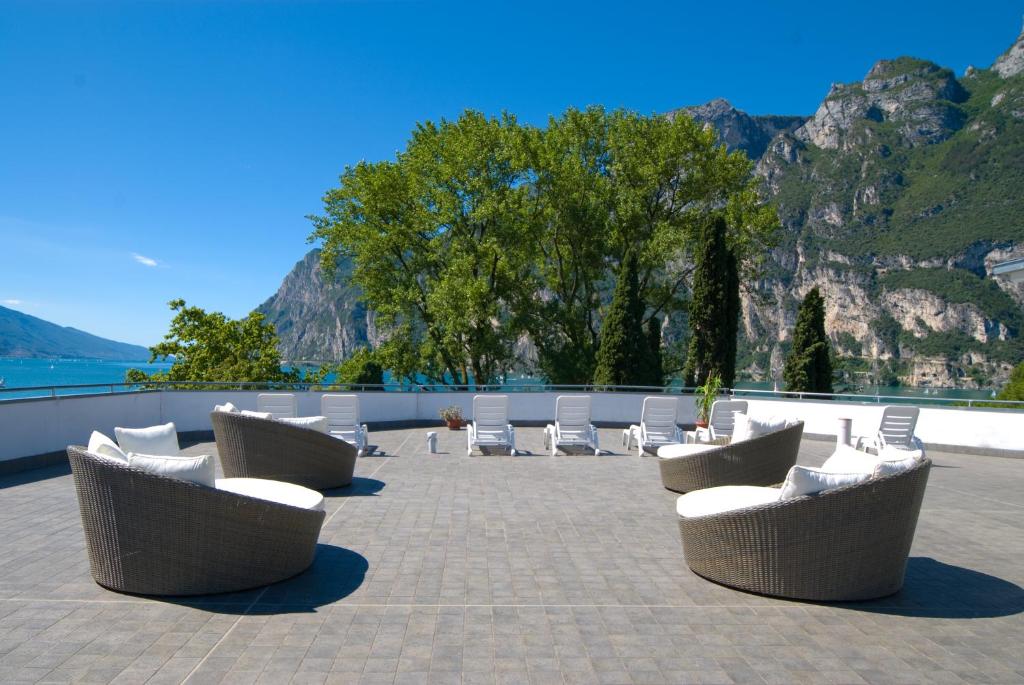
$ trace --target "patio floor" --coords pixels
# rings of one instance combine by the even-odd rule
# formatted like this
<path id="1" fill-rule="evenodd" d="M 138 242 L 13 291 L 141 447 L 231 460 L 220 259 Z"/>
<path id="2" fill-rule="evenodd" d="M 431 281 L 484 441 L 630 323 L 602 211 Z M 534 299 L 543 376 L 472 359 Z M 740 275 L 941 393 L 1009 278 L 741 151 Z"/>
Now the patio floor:
<path id="1" fill-rule="evenodd" d="M 843 604 L 797 603 L 755 596 L 715 585 L 692 574 L 683 563 L 672 494 L 661 487 L 656 460 L 623 454 L 617 430 L 600 431 L 610 456 L 545 456 L 539 428 L 516 431 L 525 456 L 465 456 L 465 433 L 439 432 L 441 454 L 425 454 L 424 428 L 370 433 L 386 455 L 360 458 L 355 485 L 329 493 L 317 561 L 304 575 L 258 591 L 190 599 L 150 599 L 109 592 L 90 578 L 71 476 L 63 466 L 0 478 L 0 682 L 249 683 L 1011 683 L 1024 681 L 1024 460 L 931 452 L 934 463 L 903 592 L 876 602 Z M 832 449 L 829 443 L 804 440 L 799 463 L 818 466 Z M 212 443 L 190 445 L 188 453 L 216 453 Z"/>

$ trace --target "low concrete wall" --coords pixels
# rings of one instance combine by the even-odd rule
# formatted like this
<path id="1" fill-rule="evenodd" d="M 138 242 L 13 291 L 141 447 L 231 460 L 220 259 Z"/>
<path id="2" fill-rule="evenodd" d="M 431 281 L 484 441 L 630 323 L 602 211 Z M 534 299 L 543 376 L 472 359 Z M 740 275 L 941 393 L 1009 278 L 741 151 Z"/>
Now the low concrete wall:
<path id="1" fill-rule="evenodd" d="M 55 452 L 70 444 L 84 444 L 93 429 L 112 435 L 114 425 L 137 427 L 174 421 L 180 432 L 210 431 L 209 413 L 215 404 L 229 401 L 243 409 L 256 409 L 257 391 L 164 391 L 9 401 L 0 403 L 0 461 Z M 967 451 L 1024 452 L 1024 411 L 923 407 L 917 429 L 917 436 L 928 445 L 962 447 Z M 770 399 L 749 399 L 751 414 L 793 417 L 804 420 L 806 434 L 835 435 L 839 417 L 853 418 L 853 435 L 869 435 L 877 428 L 884 405 L 872 403 Z M 465 417 L 471 418 L 473 392 L 429 393 L 359 392 L 363 421 L 371 425 L 404 422 L 439 422 L 439 409 L 453 404 L 462 407 Z M 638 422 L 645 395 L 640 393 L 591 393 L 593 422 L 605 425 L 625 425 Z M 511 421 L 535 424 L 552 420 L 557 396 L 564 393 L 542 392 L 509 393 Z M 320 392 L 296 392 L 300 416 L 320 414 Z M 691 424 L 695 420 L 694 396 L 678 396 L 680 424 Z"/>

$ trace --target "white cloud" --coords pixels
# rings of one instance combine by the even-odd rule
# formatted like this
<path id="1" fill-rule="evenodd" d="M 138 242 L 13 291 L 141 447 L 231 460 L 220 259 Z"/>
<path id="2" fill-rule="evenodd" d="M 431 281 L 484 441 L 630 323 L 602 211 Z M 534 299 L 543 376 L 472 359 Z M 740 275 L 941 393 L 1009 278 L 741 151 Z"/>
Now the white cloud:
<path id="1" fill-rule="evenodd" d="M 10 306 L 18 306 L 24 303 L 19 299 L 15 299 L 6 299 L 2 300 L 2 304 Z"/>
<path id="2" fill-rule="evenodd" d="M 158 266 L 157 260 L 141 255 L 137 253 L 132 253 L 132 256 L 135 261 L 145 266 L 150 267 L 154 267 Z"/>

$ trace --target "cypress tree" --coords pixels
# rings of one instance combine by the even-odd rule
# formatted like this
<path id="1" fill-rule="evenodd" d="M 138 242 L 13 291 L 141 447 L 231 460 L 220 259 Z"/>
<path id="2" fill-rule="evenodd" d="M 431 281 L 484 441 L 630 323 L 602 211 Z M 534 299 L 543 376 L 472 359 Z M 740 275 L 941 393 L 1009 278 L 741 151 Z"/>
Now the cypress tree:
<path id="1" fill-rule="evenodd" d="M 695 259 L 692 294 L 689 309 L 690 342 L 683 374 L 685 385 L 692 387 L 704 384 L 711 375 L 718 374 L 723 387 L 732 387 L 735 380 L 738 326 L 740 310 L 738 260 L 726 242 L 727 226 L 724 218 L 718 217 L 703 231 Z"/>
<path id="2" fill-rule="evenodd" d="M 793 336 L 793 345 L 786 362 L 783 374 L 787 390 L 801 392 L 832 393 L 832 381 L 831 346 L 825 331 L 824 320 L 824 301 L 817 287 L 811 289 L 805 297 L 799 309 Z"/>
<path id="3" fill-rule="evenodd" d="M 649 377 L 650 346 L 643 330 L 643 318 L 644 306 L 641 300 L 638 276 L 637 258 L 634 250 L 629 248 L 622 262 L 609 308 L 602 327 L 593 382 L 597 385 L 644 385 Z"/>

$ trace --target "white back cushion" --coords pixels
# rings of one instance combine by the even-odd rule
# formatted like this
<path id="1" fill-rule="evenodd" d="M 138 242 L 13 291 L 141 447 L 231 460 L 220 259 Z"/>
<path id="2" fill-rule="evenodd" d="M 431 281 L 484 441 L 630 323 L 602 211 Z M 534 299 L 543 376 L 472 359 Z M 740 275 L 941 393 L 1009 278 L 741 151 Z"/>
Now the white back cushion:
<path id="1" fill-rule="evenodd" d="M 280 422 L 305 428 L 316 430 L 323 433 L 328 433 L 329 425 L 329 419 L 325 416 L 312 416 L 310 417 L 284 417 L 276 420 Z"/>
<path id="2" fill-rule="evenodd" d="M 152 474 L 191 482 L 210 487 L 214 487 L 215 481 L 215 469 L 213 459 L 210 455 L 203 455 L 194 457 L 166 456 L 129 453 L 128 462 L 130 466 Z"/>
<path id="3" fill-rule="evenodd" d="M 878 460 L 875 456 L 856 449 L 848 445 L 840 445 L 835 451 L 821 466 L 821 470 L 830 473 L 872 473 Z"/>
<path id="4" fill-rule="evenodd" d="M 783 418 L 772 417 L 758 418 L 739 412 L 734 412 L 735 422 L 731 440 L 732 443 L 740 442 L 781 430 L 787 426 L 787 420 Z"/>
<path id="5" fill-rule="evenodd" d="M 909 470 L 918 464 L 921 459 L 913 454 L 908 454 L 902 459 L 879 459 L 873 471 L 873 477 L 880 477 L 894 475 Z"/>
<path id="6" fill-rule="evenodd" d="M 241 410 L 240 414 L 244 416 L 259 418 L 268 420 L 273 418 L 273 416 L 270 412 L 266 412 L 246 410 Z"/>
<path id="7" fill-rule="evenodd" d="M 822 471 L 832 473 L 870 473 L 875 477 L 895 474 L 913 467 L 924 457 L 924 452 L 920 450 L 908 450 L 893 448 L 885 448 L 879 455 L 875 455 L 857 450 L 850 446 L 839 446 L 821 467 Z"/>
<path id="8" fill-rule="evenodd" d="M 226 402 L 225 404 L 221 405 L 215 405 L 214 410 L 215 411 L 231 413 L 236 413 L 239 411 L 237 407 L 230 402 Z"/>
<path id="9" fill-rule="evenodd" d="M 781 489 L 780 499 L 784 500 L 817 493 L 859 483 L 869 480 L 871 476 L 871 472 L 853 473 L 832 473 L 811 467 L 793 466 L 790 470 Z"/>
<path id="10" fill-rule="evenodd" d="M 115 433 L 119 447 L 126 453 L 133 453 L 166 456 L 177 456 L 180 452 L 174 423 L 172 422 L 159 426 L 139 429 L 131 429 L 115 427 Z"/>
<path id="11" fill-rule="evenodd" d="M 105 435 L 97 431 L 93 431 L 88 442 L 87 451 L 103 458 L 111 460 L 124 465 L 128 465 L 128 457 L 117 445 L 114 441 Z"/>

